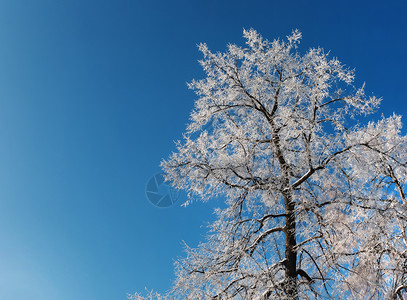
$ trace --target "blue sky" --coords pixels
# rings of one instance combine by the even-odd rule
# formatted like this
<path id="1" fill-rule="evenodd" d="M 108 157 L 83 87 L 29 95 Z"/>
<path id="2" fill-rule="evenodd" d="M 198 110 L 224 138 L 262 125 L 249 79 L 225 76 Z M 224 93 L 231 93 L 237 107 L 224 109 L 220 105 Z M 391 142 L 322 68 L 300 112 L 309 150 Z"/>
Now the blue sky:
<path id="1" fill-rule="evenodd" d="M 243 44 L 242 28 L 253 28 L 269 39 L 284 37 L 297 27 L 303 33 L 302 50 L 319 45 L 349 66 L 356 69 L 357 83 L 366 82 L 366 90 L 384 99 L 379 114 L 389 115 L 394 111 L 404 116 L 407 111 L 406 71 L 407 67 L 407 5 L 405 1 L 259 1 L 192 0 L 187 1 L 89 0 L 0 0 L 0 299 L 60 299 L 126 299 L 126 294 L 148 288 L 164 291 L 169 288 L 173 279 L 173 259 L 183 255 L 181 240 L 195 246 L 205 232 L 204 225 L 213 218 L 212 209 L 219 202 L 195 203 L 185 208 L 175 205 L 165 209 L 155 207 L 146 199 L 145 186 L 150 177 L 159 172 L 159 162 L 175 150 L 173 141 L 181 138 L 196 96 L 184 84 L 204 76 L 197 61 L 201 57 L 195 44 L 205 41 L 212 50 L 223 50 L 228 42 Z"/>

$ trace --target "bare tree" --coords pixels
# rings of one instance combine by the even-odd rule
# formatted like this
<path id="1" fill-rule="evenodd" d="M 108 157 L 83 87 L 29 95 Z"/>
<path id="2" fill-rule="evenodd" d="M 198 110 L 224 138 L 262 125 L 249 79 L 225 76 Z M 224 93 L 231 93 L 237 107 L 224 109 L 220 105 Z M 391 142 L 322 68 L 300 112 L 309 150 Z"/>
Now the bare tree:
<path id="1" fill-rule="evenodd" d="M 345 299 L 378 299 L 402 297 L 407 285 L 406 198 L 405 194 L 407 150 L 406 137 L 401 134 L 401 117 L 394 115 L 362 126 L 357 118 L 375 112 L 381 99 L 365 96 L 364 87 L 354 88 L 354 73 L 322 50 L 313 48 L 302 54 L 296 50 L 302 35 L 296 30 L 285 40 L 266 41 L 254 30 L 244 31 L 246 48 L 230 45 L 225 53 L 212 53 L 204 43 L 199 47 L 205 58 L 200 62 L 207 75 L 205 79 L 193 82 L 189 85 L 198 95 L 184 141 L 177 144 L 177 152 L 162 164 L 167 179 L 176 187 L 187 191 L 191 199 L 198 198 L 205 201 L 218 196 L 225 197 L 226 208 L 217 210 L 217 221 L 212 224 L 207 240 L 194 249 L 186 247 L 187 256 L 176 263 L 177 280 L 171 296 L 190 299 Z M 209 122 L 211 130 L 203 129 Z"/>

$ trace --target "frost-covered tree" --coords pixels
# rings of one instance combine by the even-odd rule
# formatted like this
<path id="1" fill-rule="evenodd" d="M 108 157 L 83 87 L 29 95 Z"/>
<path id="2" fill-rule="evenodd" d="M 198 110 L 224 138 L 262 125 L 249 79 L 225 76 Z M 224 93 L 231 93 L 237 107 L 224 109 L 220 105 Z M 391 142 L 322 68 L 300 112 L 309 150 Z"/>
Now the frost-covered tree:
<path id="1" fill-rule="evenodd" d="M 177 151 L 162 163 L 167 178 L 176 188 L 186 190 L 191 199 L 209 200 L 215 197 L 224 197 L 225 208 L 216 210 L 217 220 L 211 226 L 207 240 L 194 249 L 186 248 L 187 256 L 176 263 L 176 279 L 174 291 L 161 297 L 188 299 L 381 299 L 402 297 L 407 294 L 407 212 L 406 187 L 407 138 L 401 134 L 401 118 L 396 115 L 363 125 L 357 120 L 375 111 L 381 99 L 366 96 L 363 86 L 359 88 L 354 86 L 354 72 L 317 47 L 300 54 L 297 49 L 302 34 L 295 30 L 286 40 L 266 41 L 254 30 L 243 31 L 247 46 L 229 45 L 225 53 L 212 53 L 204 43 L 198 46 L 204 57 L 200 62 L 206 74 L 206 79 L 191 82 L 189 86 L 198 95 L 184 141 L 177 144 Z"/>

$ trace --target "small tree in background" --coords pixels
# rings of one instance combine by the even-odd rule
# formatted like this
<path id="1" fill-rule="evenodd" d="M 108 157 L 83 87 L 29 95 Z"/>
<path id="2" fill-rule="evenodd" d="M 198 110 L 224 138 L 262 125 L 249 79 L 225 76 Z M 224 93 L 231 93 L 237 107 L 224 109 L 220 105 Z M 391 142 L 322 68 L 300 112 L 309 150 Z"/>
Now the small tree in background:
<path id="1" fill-rule="evenodd" d="M 407 281 L 406 198 L 405 194 L 407 151 L 406 137 L 400 134 L 402 120 L 396 115 L 363 125 L 358 123 L 357 116 L 371 114 L 379 105 L 380 99 L 365 96 L 364 87 L 354 88 L 354 73 L 319 48 L 314 48 L 302 55 L 296 49 L 302 35 L 296 30 L 285 40 L 266 41 L 255 30 L 243 31 L 247 46 L 243 48 L 230 44 L 226 53 L 212 53 L 204 43 L 198 47 L 205 57 L 201 62 L 207 78 L 189 84 L 198 96 L 184 140 L 170 158 L 162 163 L 167 179 L 177 188 L 188 191 L 190 199 L 198 198 L 204 201 L 220 196 L 225 198 L 226 208 L 216 210 L 217 221 L 212 224 L 206 241 L 194 249 L 186 248 L 187 256 L 176 263 L 176 282 L 173 292 L 162 297 L 189 299 L 340 299 L 378 299 L 402 297 Z M 203 129 L 209 122 L 211 130 Z"/>

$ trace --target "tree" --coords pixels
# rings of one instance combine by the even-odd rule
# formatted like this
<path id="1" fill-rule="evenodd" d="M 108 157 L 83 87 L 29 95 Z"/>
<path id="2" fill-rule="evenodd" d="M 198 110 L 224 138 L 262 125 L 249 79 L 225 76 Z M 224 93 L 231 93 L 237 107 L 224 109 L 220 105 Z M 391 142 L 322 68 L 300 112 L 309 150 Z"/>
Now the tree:
<path id="1" fill-rule="evenodd" d="M 407 138 L 401 134 L 401 117 L 396 115 L 363 125 L 357 120 L 377 110 L 381 99 L 366 96 L 363 86 L 357 89 L 354 85 L 354 72 L 319 48 L 313 48 L 302 54 L 296 50 L 302 35 L 296 30 L 285 40 L 266 41 L 254 30 L 245 30 L 246 48 L 230 45 L 225 53 L 212 53 L 204 43 L 198 47 L 205 57 L 201 62 L 207 78 L 188 84 L 198 96 L 184 140 L 170 158 L 161 163 L 167 178 L 176 188 L 186 190 L 191 199 L 207 200 L 220 196 L 225 198 L 226 208 L 216 210 L 217 221 L 212 224 L 206 241 L 194 249 L 186 247 L 187 256 L 176 263 L 176 284 L 171 296 L 189 299 L 375 299 L 402 297 L 407 284 L 406 186 Z M 210 123 L 210 130 L 203 128 Z"/>

